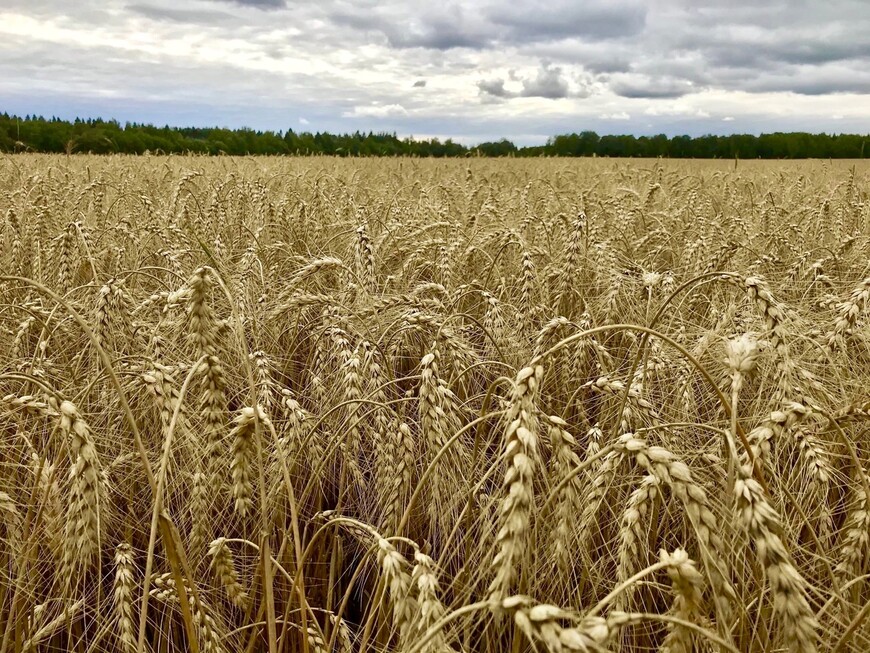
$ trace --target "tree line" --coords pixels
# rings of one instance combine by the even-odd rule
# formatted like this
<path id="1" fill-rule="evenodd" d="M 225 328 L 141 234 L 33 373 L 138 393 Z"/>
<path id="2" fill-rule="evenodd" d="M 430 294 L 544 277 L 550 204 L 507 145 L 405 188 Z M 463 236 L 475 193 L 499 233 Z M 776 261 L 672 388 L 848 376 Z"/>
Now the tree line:
<path id="1" fill-rule="evenodd" d="M 864 158 L 870 156 L 870 147 L 864 147 L 870 135 L 792 132 L 786 133 L 689 136 L 667 136 L 599 135 L 593 131 L 556 135 L 540 146 L 518 147 L 508 139 L 465 146 L 452 140 L 399 138 L 393 133 L 359 132 L 338 135 L 324 132 L 262 131 L 247 129 L 157 127 L 152 125 L 97 119 L 67 121 L 36 116 L 20 117 L 3 113 L 0 117 L 0 152 L 89 153 L 99 154 L 188 153 L 211 155 L 308 155 L 449 157 L 472 156 L 583 156 L 703 158 Z"/>

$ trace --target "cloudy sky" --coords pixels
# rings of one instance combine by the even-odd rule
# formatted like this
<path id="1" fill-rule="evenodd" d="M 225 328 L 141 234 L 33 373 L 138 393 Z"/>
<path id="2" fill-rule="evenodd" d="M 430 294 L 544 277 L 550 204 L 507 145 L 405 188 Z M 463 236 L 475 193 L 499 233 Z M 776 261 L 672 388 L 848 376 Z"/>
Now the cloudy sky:
<path id="1" fill-rule="evenodd" d="M 401 135 L 452 137 L 465 143 L 508 137 L 520 144 L 542 143 L 553 134 L 592 129 L 600 133 L 683 134 L 783 131 L 870 132 L 870 0 L 413 0 L 399 3 L 388 0 L 102 0 L 0 0 L 0 111 L 70 118 L 82 116 L 176 125 L 222 126 L 305 131 L 394 131 Z"/>

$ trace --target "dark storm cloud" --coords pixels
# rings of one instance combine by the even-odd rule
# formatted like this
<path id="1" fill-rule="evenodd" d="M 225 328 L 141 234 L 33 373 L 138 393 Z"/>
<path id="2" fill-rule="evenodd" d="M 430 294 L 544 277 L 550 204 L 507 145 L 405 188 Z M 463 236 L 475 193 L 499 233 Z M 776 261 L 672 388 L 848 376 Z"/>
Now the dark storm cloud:
<path id="1" fill-rule="evenodd" d="M 427 83 L 426 80 L 418 80 L 414 82 L 413 87 L 416 88 L 422 88 L 426 87 Z"/>

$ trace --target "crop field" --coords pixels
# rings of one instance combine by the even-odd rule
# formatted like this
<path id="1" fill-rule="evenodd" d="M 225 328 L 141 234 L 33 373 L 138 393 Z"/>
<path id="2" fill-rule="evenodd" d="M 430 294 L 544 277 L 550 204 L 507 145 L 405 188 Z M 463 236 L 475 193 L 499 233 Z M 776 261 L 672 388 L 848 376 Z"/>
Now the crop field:
<path id="1" fill-rule="evenodd" d="M 870 651 L 870 164 L 846 162 L 675 161 L 586 159 L 464 160 L 15 155 L 0 160 L 0 652 L 321 652 L 826 651 Z"/>

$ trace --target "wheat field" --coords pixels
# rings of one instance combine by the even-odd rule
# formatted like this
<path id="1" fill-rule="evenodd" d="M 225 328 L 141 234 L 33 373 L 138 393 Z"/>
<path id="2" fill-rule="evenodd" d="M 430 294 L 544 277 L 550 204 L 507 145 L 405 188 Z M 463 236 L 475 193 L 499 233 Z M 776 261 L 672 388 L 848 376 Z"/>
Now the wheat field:
<path id="1" fill-rule="evenodd" d="M 241 652 L 650 651 L 865 651 L 870 649 L 870 326 L 870 167 L 846 162 L 693 162 L 597 160 L 372 160 L 317 158 L 75 157 L 24 155 L 0 158 L 0 352 L 0 651 Z"/>

